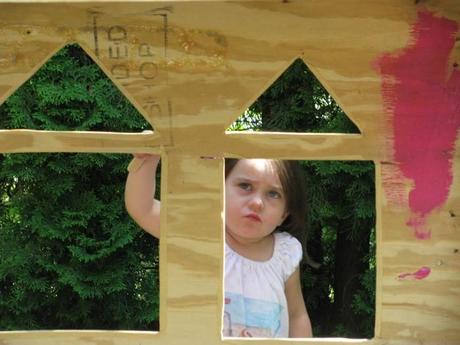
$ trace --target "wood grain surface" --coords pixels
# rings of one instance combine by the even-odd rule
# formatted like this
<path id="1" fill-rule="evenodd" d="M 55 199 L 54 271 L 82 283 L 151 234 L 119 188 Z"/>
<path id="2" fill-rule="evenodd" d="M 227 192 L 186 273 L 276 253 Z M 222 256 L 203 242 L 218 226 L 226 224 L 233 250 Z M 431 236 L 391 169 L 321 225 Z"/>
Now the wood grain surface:
<path id="1" fill-rule="evenodd" d="M 460 2 L 456 0 L 289 1 L 273 0 L 245 1 L 0 1 L 0 103 L 5 100 L 52 56 L 68 43 L 78 43 L 155 129 L 153 133 L 53 132 L 30 129 L 0 130 L 0 152 L 153 152 L 162 154 L 162 228 L 160 244 L 160 332 L 51 331 L 33 332 L 0 332 L 0 345 L 109 344 L 248 344 L 242 339 L 221 339 L 223 254 L 223 157 L 276 157 L 285 159 L 370 160 L 376 164 L 377 254 L 376 335 L 372 340 L 341 339 L 337 338 L 300 340 L 295 343 L 325 344 L 420 345 L 460 345 L 460 162 L 458 131 L 460 124 L 460 32 Z M 303 60 L 359 129 L 361 134 L 265 133 L 229 133 L 225 129 L 298 58 Z M 259 340 L 265 344 L 285 344 L 287 340 Z"/>

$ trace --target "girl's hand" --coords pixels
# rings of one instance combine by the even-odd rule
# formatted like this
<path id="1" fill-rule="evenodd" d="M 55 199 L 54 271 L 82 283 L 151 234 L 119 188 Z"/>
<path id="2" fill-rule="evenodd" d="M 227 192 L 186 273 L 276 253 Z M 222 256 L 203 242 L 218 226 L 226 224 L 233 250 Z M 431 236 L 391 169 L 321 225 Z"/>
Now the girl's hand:
<path id="1" fill-rule="evenodd" d="M 158 160 L 160 159 L 160 155 L 147 153 L 133 153 L 134 158 L 141 159 L 153 159 Z"/>
<path id="2" fill-rule="evenodd" d="M 160 160 L 161 156 L 156 154 L 142 153 L 135 153 L 133 154 L 134 158 L 129 164 L 127 169 L 130 173 L 138 171 L 145 162 L 154 163 L 156 169 L 156 163 L 157 165 Z"/>

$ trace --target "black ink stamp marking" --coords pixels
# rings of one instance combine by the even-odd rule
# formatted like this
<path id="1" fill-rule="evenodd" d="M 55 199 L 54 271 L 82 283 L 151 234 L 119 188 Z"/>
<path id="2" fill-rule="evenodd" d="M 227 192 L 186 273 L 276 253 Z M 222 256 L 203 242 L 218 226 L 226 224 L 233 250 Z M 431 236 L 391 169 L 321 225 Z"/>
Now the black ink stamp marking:
<path id="1" fill-rule="evenodd" d="M 154 56 L 153 51 L 152 53 L 150 49 L 153 48 L 149 45 L 145 43 L 143 43 L 139 45 L 138 50 L 139 57 L 152 57 Z"/>
<path id="2" fill-rule="evenodd" d="M 158 73 L 158 67 L 155 63 L 151 62 L 145 62 L 140 65 L 139 72 L 141 76 L 145 79 L 154 79 Z"/>
<path id="3" fill-rule="evenodd" d="M 163 35 L 164 43 L 164 58 L 167 59 L 168 40 L 168 14 L 154 14 L 154 16 L 159 16 L 163 17 L 163 29 L 164 37 Z M 169 11 L 172 12 L 172 8 L 168 8 Z"/>
<path id="4" fill-rule="evenodd" d="M 157 102 L 155 99 L 149 99 L 143 106 L 150 112 L 152 112 L 152 114 L 155 110 L 161 118 L 162 115 L 162 111 L 161 107 Z"/>
<path id="5" fill-rule="evenodd" d="M 98 58 L 99 56 L 99 47 L 98 34 L 97 21 L 97 17 L 95 16 L 93 16 L 93 34 L 94 42 L 95 54 Z"/>
<path id="6" fill-rule="evenodd" d="M 130 72 L 128 66 L 121 64 L 117 64 L 119 65 L 114 65 L 111 69 L 111 73 L 113 74 L 116 79 L 125 79 L 129 78 L 130 74 Z"/>
<path id="7" fill-rule="evenodd" d="M 128 47 L 126 46 L 120 47 L 117 42 L 114 50 L 112 46 L 109 47 L 109 58 L 114 59 L 121 59 L 128 58 Z M 121 55 L 120 52 L 120 48 L 124 48 L 124 55 Z M 115 54 L 114 52 L 115 50 Z"/>
<path id="8" fill-rule="evenodd" d="M 117 25 L 109 28 L 108 33 L 108 40 L 111 41 L 122 41 L 126 40 L 127 36 L 127 31 L 122 27 Z"/>

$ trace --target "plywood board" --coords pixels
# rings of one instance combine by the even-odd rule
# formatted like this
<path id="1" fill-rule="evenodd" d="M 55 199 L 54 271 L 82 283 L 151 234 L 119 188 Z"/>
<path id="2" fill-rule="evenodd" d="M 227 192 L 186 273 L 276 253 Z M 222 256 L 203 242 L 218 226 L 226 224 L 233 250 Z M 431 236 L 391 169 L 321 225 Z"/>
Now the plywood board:
<path id="1" fill-rule="evenodd" d="M 43 132 L 30 130 L 0 131 L 0 152 L 161 152 L 163 159 L 161 266 L 160 334 L 107 332 L 0 332 L 0 344 L 144 344 L 221 343 L 223 239 L 222 201 L 223 189 L 223 157 L 274 157 L 295 159 L 372 160 L 376 163 L 377 217 L 377 306 L 375 338 L 369 341 L 336 339 L 299 341 L 326 344 L 409 344 L 455 345 L 460 343 L 460 175 L 458 131 L 460 127 L 460 3 L 454 0 L 434 1 L 377 0 L 373 1 L 269 1 L 80 1 L 0 1 L 0 101 L 4 101 L 48 59 L 67 43 L 76 42 L 88 53 L 155 129 L 155 133 L 113 133 Z M 303 59 L 359 129 L 361 134 L 226 133 L 225 129 L 298 57 Z M 224 340 L 232 344 L 243 344 L 242 339 Z M 275 339 L 270 344 L 286 343 Z"/>

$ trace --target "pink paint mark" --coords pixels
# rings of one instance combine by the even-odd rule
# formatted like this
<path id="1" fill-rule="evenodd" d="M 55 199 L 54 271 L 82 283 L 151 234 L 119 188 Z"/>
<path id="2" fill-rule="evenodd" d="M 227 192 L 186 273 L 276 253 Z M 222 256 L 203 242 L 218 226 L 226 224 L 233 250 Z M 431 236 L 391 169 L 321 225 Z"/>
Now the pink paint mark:
<path id="1" fill-rule="evenodd" d="M 413 42 L 399 54 L 385 54 L 376 61 L 376 65 L 383 77 L 382 87 L 385 109 L 390 118 L 394 137 L 394 158 L 405 178 L 413 179 L 414 185 L 409 195 L 409 206 L 412 214 L 407 223 L 414 231 L 414 235 L 419 239 L 430 238 L 431 233 L 426 227 L 427 216 L 446 201 L 452 182 L 452 161 L 457 133 L 460 126 L 460 74 L 457 61 L 448 62 L 455 43 L 455 36 L 459 28 L 455 21 L 437 17 L 426 9 L 418 12 L 418 19 L 411 29 Z"/>
<path id="2" fill-rule="evenodd" d="M 411 273 L 403 273 L 399 275 L 398 276 L 398 280 L 421 280 L 425 278 L 431 273 L 431 269 L 428 267 L 424 266 L 415 272 Z"/>
<path id="3" fill-rule="evenodd" d="M 389 203 L 393 206 L 399 209 L 405 207 L 406 203 L 406 198 L 404 181 L 405 179 L 398 166 L 396 166 L 387 162 L 383 162 L 381 172 L 385 195 Z M 390 147 L 393 145 L 390 143 Z"/>

